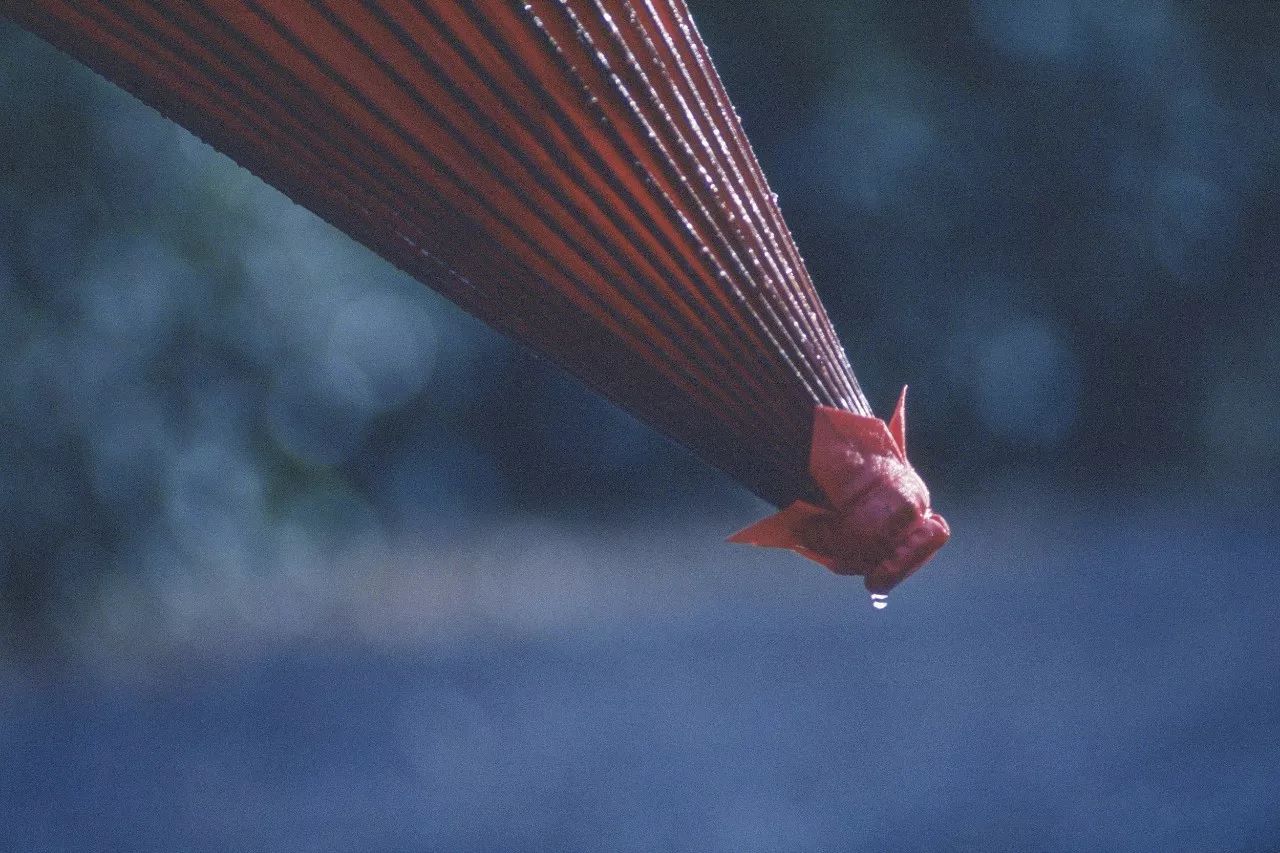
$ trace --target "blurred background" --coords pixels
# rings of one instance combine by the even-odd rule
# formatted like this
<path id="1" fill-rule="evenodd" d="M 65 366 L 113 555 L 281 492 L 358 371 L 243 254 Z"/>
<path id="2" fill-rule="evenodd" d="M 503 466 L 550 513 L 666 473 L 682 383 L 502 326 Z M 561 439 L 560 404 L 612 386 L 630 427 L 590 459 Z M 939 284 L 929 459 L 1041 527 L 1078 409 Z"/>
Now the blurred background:
<path id="1" fill-rule="evenodd" d="M 810 0 L 747 4 L 696 0 L 693 10 L 869 398 L 882 413 L 910 381 L 912 455 L 956 533 L 950 546 L 875 613 L 860 588 L 787 554 L 724 546 L 723 536 L 768 511 L 758 500 L 450 305 L 45 43 L 0 21 L 0 747 L 0 850 L 1275 850 L 1280 843 L 1280 578 L 1274 506 L 1280 451 L 1280 5 L 1120 0 Z"/>

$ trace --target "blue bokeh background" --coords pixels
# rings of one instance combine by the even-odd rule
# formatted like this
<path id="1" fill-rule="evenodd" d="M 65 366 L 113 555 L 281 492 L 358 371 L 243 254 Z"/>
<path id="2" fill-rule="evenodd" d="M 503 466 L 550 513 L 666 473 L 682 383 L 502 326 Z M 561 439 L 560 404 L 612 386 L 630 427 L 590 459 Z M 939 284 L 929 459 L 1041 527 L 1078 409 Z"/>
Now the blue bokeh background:
<path id="1" fill-rule="evenodd" d="M 0 850 L 1191 850 L 1270 851 L 1280 846 L 1280 533 L 1274 510 L 1280 462 L 1280 5 L 1080 0 L 698 2 L 692 7 L 868 395 L 882 411 L 910 381 L 912 455 L 957 534 L 949 547 L 877 614 L 857 586 L 787 555 L 726 547 L 722 536 L 767 511 L 756 499 L 404 276 L 34 36 L 0 23 L 0 728 Z"/>

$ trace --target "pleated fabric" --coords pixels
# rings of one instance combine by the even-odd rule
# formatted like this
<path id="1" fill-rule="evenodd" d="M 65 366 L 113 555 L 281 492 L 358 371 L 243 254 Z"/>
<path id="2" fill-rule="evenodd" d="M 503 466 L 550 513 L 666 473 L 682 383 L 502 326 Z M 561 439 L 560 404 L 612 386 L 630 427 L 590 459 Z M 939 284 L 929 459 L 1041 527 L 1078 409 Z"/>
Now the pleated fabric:
<path id="1" fill-rule="evenodd" d="M 607 397 L 779 506 L 816 493 L 806 469 L 814 405 L 871 413 L 683 0 L 0 0 L 1 11 L 141 98 L 282 191 L 492 326 L 551 358 Z"/>

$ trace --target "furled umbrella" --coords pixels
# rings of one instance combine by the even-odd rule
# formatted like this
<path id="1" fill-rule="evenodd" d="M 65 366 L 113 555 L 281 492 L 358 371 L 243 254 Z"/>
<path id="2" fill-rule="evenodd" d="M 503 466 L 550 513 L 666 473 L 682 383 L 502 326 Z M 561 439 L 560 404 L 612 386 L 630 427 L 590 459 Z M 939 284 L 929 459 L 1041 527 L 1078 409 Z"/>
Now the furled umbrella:
<path id="1" fill-rule="evenodd" d="M 873 416 L 683 0 L 0 0 L 0 11 L 66 50 L 490 325 L 553 359 L 595 389 L 783 510 L 732 537 L 734 541 L 791 548 L 840 573 L 862 575 L 870 591 L 881 595 L 925 562 L 950 535 L 906 457 L 903 399 L 889 424 Z"/>

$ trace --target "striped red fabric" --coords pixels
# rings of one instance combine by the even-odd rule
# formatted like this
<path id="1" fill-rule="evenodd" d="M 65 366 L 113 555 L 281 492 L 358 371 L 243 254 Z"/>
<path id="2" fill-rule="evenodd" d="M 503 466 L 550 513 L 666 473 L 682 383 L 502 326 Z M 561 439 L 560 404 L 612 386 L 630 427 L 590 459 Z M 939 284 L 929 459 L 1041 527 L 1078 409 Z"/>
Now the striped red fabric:
<path id="1" fill-rule="evenodd" d="M 814 406 L 825 405 L 870 416 L 870 411 L 683 0 L 116 0 L 0 0 L 1 11 L 107 76 L 284 192 L 496 328 L 546 355 L 610 398 L 777 505 L 816 493 L 806 468 Z"/>

